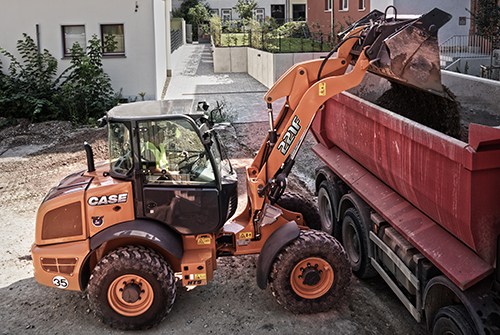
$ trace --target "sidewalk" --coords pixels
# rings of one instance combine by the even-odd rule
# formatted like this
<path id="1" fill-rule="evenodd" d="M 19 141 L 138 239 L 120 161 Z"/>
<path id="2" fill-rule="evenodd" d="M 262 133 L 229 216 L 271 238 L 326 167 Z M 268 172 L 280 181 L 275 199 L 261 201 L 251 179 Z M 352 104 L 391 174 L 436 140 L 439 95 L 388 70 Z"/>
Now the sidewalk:
<path id="1" fill-rule="evenodd" d="M 205 100 L 213 109 L 217 101 L 224 102 L 225 110 L 237 114 L 234 122 L 239 123 L 258 122 L 267 121 L 267 107 L 263 97 L 268 90 L 268 88 L 246 73 L 234 73 L 214 74 L 213 69 L 213 59 L 210 44 L 187 44 L 175 51 L 172 55 L 174 66 L 172 76 L 164 99 L 192 99 L 196 102 Z"/>

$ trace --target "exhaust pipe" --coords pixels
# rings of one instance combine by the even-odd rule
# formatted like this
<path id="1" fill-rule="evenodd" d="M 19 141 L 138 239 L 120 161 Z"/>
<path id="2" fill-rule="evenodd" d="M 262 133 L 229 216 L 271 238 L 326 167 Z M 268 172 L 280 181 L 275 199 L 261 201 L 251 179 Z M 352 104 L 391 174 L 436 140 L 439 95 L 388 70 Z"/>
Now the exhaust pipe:
<path id="1" fill-rule="evenodd" d="M 86 142 L 84 142 L 84 145 L 86 153 L 88 169 L 88 172 L 94 172 L 95 170 L 95 168 L 93 156 L 93 152 L 91 146 Z"/>

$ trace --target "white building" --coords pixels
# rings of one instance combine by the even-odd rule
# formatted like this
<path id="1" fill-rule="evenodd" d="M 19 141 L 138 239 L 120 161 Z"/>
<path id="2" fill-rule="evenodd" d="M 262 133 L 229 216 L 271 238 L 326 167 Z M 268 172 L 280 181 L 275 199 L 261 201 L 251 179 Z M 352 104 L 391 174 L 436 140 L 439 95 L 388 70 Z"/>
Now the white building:
<path id="1" fill-rule="evenodd" d="M 258 20 L 263 20 L 267 18 L 274 18 L 279 22 L 289 17 L 286 14 L 287 0 L 256 0 L 258 5 L 254 13 L 254 18 Z M 239 19 L 239 15 L 234 9 L 237 3 L 237 0 L 207 0 L 203 2 L 207 2 L 212 10 L 212 14 L 216 14 L 221 17 L 224 21 L 231 20 L 235 20 Z M 174 9 L 179 8 L 183 0 L 172 0 L 172 5 Z"/>
<path id="2" fill-rule="evenodd" d="M 46 49 L 58 60 L 58 68 L 59 74 L 71 64 L 68 52 L 74 42 L 78 41 L 81 45 L 87 45 L 94 34 L 102 40 L 110 33 L 114 34 L 118 44 L 115 52 L 105 52 L 103 59 L 104 71 L 109 74 L 115 91 L 122 89 L 123 97 L 138 97 L 140 92 L 146 92 L 146 99 L 160 99 L 167 75 L 171 69 L 170 61 L 170 22 L 171 0 L 88 0 L 84 1 L 68 0 L 18 0 L 7 2 L 0 12 L 0 46 L 12 53 L 20 60 L 16 47 L 17 41 L 22 38 L 24 32 L 33 38 L 41 50 Z M 8 60 L 0 54 L 5 73 L 8 69 Z"/>
<path id="3" fill-rule="evenodd" d="M 436 7 L 452 15 L 452 19 L 439 30 L 439 42 L 441 43 L 454 35 L 468 35 L 470 27 L 470 14 L 466 9 L 471 9 L 471 0 L 455 0 L 451 1 L 447 0 L 392 0 L 371 0 L 370 3 L 371 10 L 376 9 L 383 11 L 390 5 L 395 6 L 397 9 L 398 13 L 411 14 L 419 15 L 428 12 Z M 388 11 L 391 13 L 392 9 Z"/>

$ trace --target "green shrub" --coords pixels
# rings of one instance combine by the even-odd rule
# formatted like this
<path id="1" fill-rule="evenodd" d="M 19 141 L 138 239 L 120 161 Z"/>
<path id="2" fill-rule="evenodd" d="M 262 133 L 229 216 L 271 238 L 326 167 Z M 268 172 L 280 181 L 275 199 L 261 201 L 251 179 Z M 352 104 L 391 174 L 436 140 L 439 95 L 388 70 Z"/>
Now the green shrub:
<path id="1" fill-rule="evenodd" d="M 33 122 L 58 119 L 82 123 L 91 117 L 100 117 L 113 106 L 117 104 L 119 96 L 113 92 L 110 77 L 102 70 L 102 49 L 101 42 L 94 34 L 85 54 L 82 47 L 77 44 L 73 45 L 71 66 L 64 71 L 61 75 L 57 77 L 57 60 L 46 50 L 40 53 L 32 38 L 26 34 L 23 34 L 24 40 L 17 41 L 17 48 L 22 60 L 18 61 L 15 56 L 1 47 L 0 51 L 10 62 L 7 75 L 3 73 L 1 59 L 0 64 L 0 117 L 13 118 L 26 118 Z M 105 41 L 112 47 L 113 39 Z"/>

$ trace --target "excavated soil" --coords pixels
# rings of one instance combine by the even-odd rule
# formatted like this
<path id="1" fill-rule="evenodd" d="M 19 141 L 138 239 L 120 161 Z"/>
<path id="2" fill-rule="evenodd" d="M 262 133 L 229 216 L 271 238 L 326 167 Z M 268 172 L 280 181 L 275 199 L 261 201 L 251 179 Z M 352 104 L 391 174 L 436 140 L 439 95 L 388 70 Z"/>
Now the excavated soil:
<path id="1" fill-rule="evenodd" d="M 392 82 L 391 83 L 391 88 L 384 93 L 376 102 L 380 106 L 431 128 L 460 140 L 467 141 L 467 135 L 460 125 L 460 114 L 461 106 L 451 91 L 446 86 L 442 86 L 444 90 L 450 98 L 445 98 L 428 92 Z"/>
<path id="2" fill-rule="evenodd" d="M 40 285 L 34 279 L 30 248 L 34 238 L 34 225 L 37 209 L 46 193 L 56 182 L 69 173 L 87 166 L 82 142 L 87 141 L 92 145 L 96 162 L 107 159 L 107 143 L 105 129 L 74 129 L 68 122 L 49 122 L 32 125 L 25 120 L 16 126 L 0 129 L 0 225 L 2 232 L 0 244 L 0 334 L 123 334 L 99 322 L 90 308 L 84 292 L 66 291 Z M 425 326 L 417 323 L 380 278 L 361 281 L 353 277 L 349 296 L 337 310 L 313 315 L 294 315 L 277 304 L 268 290 L 259 290 L 255 277 L 257 256 L 218 258 L 214 279 L 205 286 L 189 290 L 178 284 L 176 301 L 171 312 L 159 326 L 144 333 L 151 334 L 337 334 L 402 334 L 406 335 L 427 334 Z M 254 152 L 258 150 L 266 132 L 266 123 L 238 124 L 222 134 L 234 166 L 240 177 L 240 211 L 245 202 L 244 167 L 250 163 Z M 309 148 L 315 143 L 309 138 L 304 145 L 289 181 L 289 188 L 311 198 L 314 169 L 319 163 Z"/>

